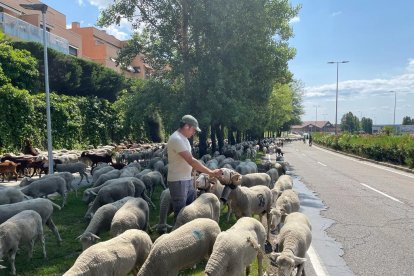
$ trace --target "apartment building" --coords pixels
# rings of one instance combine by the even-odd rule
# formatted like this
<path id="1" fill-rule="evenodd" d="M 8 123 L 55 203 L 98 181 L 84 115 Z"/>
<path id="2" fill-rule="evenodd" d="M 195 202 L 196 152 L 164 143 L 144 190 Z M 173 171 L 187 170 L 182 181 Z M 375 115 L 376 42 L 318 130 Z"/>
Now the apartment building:
<path id="1" fill-rule="evenodd" d="M 103 31 L 93 27 L 81 27 L 79 23 L 74 22 L 69 30 L 66 27 L 66 15 L 65 15 L 49 6 L 45 15 L 48 48 L 49 47 L 63 53 L 72 55 L 99 63 L 118 72 L 131 77 L 145 78 L 149 76 L 152 71 L 151 67 L 143 62 L 142 56 L 137 56 L 124 71 L 116 64 L 117 52 L 125 45 L 126 41 L 121 41 Z M 43 25 L 41 12 L 34 10 L 28 10 L 21 7 L 21 4 L 37 4 L 43 2 L 36 0 L 0 0 L 0 29 L 5 33 L 15 39 L 22 40 L 33 41 L 43 43 L 43 36 L 42 32 Z"/>

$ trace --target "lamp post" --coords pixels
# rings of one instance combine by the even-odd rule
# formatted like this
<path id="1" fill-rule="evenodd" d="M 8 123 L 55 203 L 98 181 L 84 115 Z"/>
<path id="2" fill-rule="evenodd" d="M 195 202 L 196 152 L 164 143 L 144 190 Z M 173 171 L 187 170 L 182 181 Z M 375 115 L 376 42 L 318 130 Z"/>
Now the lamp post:
<path id="1" fill-rule="evenodd" d="M 42 3 L 37 4 L 21 4 L 19 5 L 25 9 L 41 11 L 42 15 L 43 27 L 43 34 L 44 56 L 44 65 L 45 83 L 46 105 L 47 127 L 47 136 L 48 158 L 48 170 L 49 174 L 53 174 L 53 159 L 52 146 L 51 123 L 50 103 L 49 86 L 48 63 L 47 47 L 46 32 L 46 20 L 45 16 L 48 6 Z"/>
<path id="2" fill-rule="evenodd" d="M 389 91 L 394 93 L 394 108 L 393 121 L 393 125 L 395 129 L 395 125 L 396 111 L 396 91 Z"/>
<path id="3" fill-rule="evenodd" d="M 314 105 L 314 106 L 316 109 L 316 114 L 315 127 L 315 131 L 316 129 L 318 118 L 318 105 Z"/>
<path id="4" fill-rule="evenodd" d="M 336 91 L 336 102 L 335 119 L 335 135 L 337 135 L 337 120 L 338 102 L 338 90 L 339 72 L 339 63 L 347 63 L 350 61 L 329 61 L 328 64 L 336 64 L 337 66 L 337 74 Z"/>

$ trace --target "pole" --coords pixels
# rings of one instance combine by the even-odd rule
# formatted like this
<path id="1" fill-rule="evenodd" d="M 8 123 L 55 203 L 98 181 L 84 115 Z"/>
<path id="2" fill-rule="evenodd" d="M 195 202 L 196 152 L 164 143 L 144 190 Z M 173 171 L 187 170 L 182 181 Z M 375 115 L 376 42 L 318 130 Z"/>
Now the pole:
<path id="1" fill-rule="evenodd" d="M 47 46 L 46 33 L 46 20 L 45 15 L 46 11 L 42 11 L 43 29 L 44 54 L 44 62 L 45 84 L 46 104 L 47 126 L 47 136 L 48 158 L 48 168 L 49 174 L 53 174 L 53 159 L 52 146 L 51 123 L 50 100 L 49 90 L 49 86 L 48 63 Z"/>
<path id="2" fill-rule="evenodd" d="M 395 129 L 395 125 L 396 111 L 396 91 L 394 91 L 395 97 L 394 106 L 394 110 L 393 125 Z"/>
<path id="3" fill-rule="evenodd" d="M 337 121 L 338 105 L 338 89 L 339 73 L 339 64 L 340 63 L 336 62 L 337 68 L 337 74 L 336 91 L 336 102 L 335 119 L 335 136 L 337 136 Z"/>

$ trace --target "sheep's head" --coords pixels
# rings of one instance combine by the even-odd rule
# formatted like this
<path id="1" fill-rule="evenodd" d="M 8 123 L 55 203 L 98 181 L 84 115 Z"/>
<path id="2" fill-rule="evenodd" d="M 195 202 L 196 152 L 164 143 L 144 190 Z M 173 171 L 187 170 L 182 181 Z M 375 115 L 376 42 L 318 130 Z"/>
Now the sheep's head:
<path id="1" fill-rule="evenodd" d="M 96 241 L 100 239 L 100 237 L 90 232 L 86 232 L 84 233 L 78 237 L 76 238 L 79 239 L 82 245 L 82 250 L 85 250 L 91 246 L 95 243 L 96 243 Z"/>
<path id="2" fill-rule="evenodd" d="M 210 185 L 211 185 L 209 180 L 209 176 L 206 174 L 203 173 L 199 175 L 195 182 L 196 187 L 197 189 L 206 190 L 208 191 L 210 189 Z"/>
<path id="3" fill-rule="evenodd" d="M 302 258 L 294 256 L 293 254 L 291 255 L 287 255 L 282 252 L 283 253 L 271 253 L 271 258 L 275 259 L 275 263 L 278 268 L 278 275 L 281 276 L 288 276 L 292 275 L 293 270 L 298 266 L 302 264 L 306 261 L 306 258 Z"/>
<path id="4" fill-rule="evenodd" d="M 83 194 L 82 201 L 88 204 L 94 200 L 94 198 L 98 195 L 90 189 L 86 189 Z"/>
<path id="5" fill-rule="evenodd" d="M 272 231 L 276 230 L 276 228 L 281 222 L 282 215 L 285 213 L 283 209 L 272 208 L 270 211 L 271 218 L 270 229 Z"/>
<path id="6" fill-rule="evenodd" d="M 220 177 L 219 176 L 219 181 L 224 185 L 228 185 L 232 184 L 235 185 L 239 185 L 242 178 L 242 175 L 231 169 L 223 168 L 221 169 L 222 173 Z"/>

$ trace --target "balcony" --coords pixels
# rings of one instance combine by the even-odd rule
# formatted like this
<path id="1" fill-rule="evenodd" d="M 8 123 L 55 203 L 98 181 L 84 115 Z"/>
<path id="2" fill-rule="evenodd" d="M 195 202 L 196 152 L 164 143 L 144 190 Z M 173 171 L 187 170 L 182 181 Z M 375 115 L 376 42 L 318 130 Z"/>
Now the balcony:
<path id="1" fill-rule="evenodd" d="M 43 44 L 43 30 L 24 21 L 5 13 L 0 12 L 0 29 L 6 34 L 13 37 L 23 40 L 37 42 Z M 56 50 L 65 54 L 69 54 L 69 44 L 68 40 L 50 33 L 51 32 L 46 32 L 46 38 L 48 47 Z"/>

